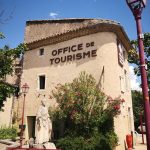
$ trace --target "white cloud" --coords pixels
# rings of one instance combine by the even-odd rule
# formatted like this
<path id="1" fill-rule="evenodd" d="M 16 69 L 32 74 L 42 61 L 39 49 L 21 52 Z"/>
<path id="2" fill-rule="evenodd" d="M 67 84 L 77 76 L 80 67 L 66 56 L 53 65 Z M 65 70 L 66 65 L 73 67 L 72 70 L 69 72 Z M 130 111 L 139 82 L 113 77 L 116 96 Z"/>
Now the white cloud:
<path id="1" fill-rule="evenodd" d="M 52 12 L 50 12 L 49 15 L 51 17 L 54 19 L 56 18 L 57 15 L 58 17 L 58 13 Z"/>
<path id="2" fill-rule="evenodd" d="M 140 84 L 138 81 L 138 79 L 134 72 L 134 67 L 132 66 L 129 67 L 130 73 L 130 77 L 131 89 L 134 90 L 141 91 Z"/>

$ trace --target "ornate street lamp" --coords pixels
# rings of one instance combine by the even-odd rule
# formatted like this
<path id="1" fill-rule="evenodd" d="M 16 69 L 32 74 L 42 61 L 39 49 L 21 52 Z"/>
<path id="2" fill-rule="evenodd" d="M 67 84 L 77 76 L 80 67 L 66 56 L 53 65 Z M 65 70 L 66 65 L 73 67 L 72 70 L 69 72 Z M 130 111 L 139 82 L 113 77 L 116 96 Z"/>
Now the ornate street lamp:
<path id="1" fill-rule="evenodd" d="M 133 13 L 135 12 L 133 11 L 142 10 L 146 5 L 146 0 L 126 0 L 128 5 Z"/>
<path id="2" fill-rule="evenodd" d="M 146 130 L 147 146 L 147 150 L 150 150 L 150 106 L 149 101 L 148 84 L 147 80 L 146 67 L 144 53 L 143 37 L 141 21 L 141 16 L 143 8 L 146 6 L 146 0 L 126 0 L 127 3 L 133 14 L 135 18 L 137 29 L 138 42 L 139 52 L 140 66 L 141 76 L 142 88 L 144 104 L 144 112 L 145 118 Z"/>
<path id="3" fill-rule="evenodd" d="M 24 121 L 24 117 L 25 103 L 25 99 L 27 92 L 28 94 L 29 87 L 27 83 L 26 83 L 21 87 L 24 98 L 23 103 L 22 117 L 22 121 L 21 125 L 20 129 L 21 127 L 20 140 L 20 147 L 22 148 L 23 134 L 25 128 Z"/>

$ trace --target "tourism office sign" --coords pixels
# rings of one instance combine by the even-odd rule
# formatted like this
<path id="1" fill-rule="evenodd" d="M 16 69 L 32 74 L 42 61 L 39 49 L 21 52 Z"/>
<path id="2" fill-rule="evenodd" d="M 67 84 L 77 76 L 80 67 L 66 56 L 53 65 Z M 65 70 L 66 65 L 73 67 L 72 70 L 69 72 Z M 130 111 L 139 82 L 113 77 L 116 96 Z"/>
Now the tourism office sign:
<path id="1" fill-rule="evenodd" d="M 93 41 L 91 42 L 81 43 L 68 46 L 59 48 L 57 49 L 52 50 L 51 52 L 50 65 L 58 64 L 63 63 L 71 62 L 73 61 L 77 61 L 83 59 L 92 58 L 97 56 L 97 49 L 95 47 L 95 42 Z"/>

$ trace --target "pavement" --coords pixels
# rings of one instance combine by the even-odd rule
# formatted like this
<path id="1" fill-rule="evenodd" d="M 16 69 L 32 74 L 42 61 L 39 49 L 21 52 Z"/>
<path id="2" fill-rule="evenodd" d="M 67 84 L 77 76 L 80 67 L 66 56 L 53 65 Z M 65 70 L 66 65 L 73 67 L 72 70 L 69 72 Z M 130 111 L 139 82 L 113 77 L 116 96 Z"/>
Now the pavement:
<path id="1" fill-rule="evenodd" d="M 0 150 L 6 150 L 7 147 L 16 147 L 20 145 L 18 142 L 13 142 L 8 139 L 9 140 L 0 140 Z"/>
<path id="2" fill-rule="evenodd" d="M 146 144 L 139 144 L 134 147 L 135 149 L 132 150 L 147 150 L 147 148 Z"/>
<path id="3" fill-rule="evenodd" d="M 135 149 L 133 150 L 147 150 L 146 140 L 146 136 L 144 133 L 144 144 L 142 144 L 142 135 L 141 134 L 137 134 L 136 137 L 136 142 L 134 143 L 136 143 L 134 147 Z"/>
<path id="4" fill-rule="evenodd" d="M 144 144 L 140 144 L 142 143 L 142 135 L 140 134 L 139 133 L 136 137 L 136 143 L 133 150 L 147 150 L 146 144 L 145 140 L 146 142 L 146 137 L 144 134 Z M 0 143 L 0 150 L 6 150 L 6 146 L 7 147 L 11 145 L 7 145 L 3 143 Z"/>
<path id="5" fill-rule="evenodd" d="M 0 150 L 6 150 L 6 148 L 8 145 L 0 143 Z"/>

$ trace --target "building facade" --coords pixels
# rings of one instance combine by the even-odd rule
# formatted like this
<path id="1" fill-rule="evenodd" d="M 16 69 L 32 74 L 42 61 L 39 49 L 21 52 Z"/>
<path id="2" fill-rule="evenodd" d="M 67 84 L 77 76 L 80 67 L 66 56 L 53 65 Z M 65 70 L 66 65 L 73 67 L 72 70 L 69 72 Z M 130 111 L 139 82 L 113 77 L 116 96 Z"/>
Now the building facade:
<path id="1" fill-rule="evenodd" d="M 127 134 L 134 130 L 133 123 L 133 116 L 131 94 L 129 76 L 128 55 L 128 51 L 131 47 L 130 42 L 122 26 L 118 23 L 110 20 L 92 19 L 64 19 L 62 20 L 43 20 L 27 21 L 25 32 L 25 43 L 27 44 L 28 48 L 24 55 L 23 64 L 23 70 L 21 78 L 21 85 L 27 83 L 30 88 L 26 96 L 25 109 L 25 121 L 26 127 L 25 134 L 26 140 L 34 136 L 34 130 L 35 118 L 41 99 L 45 97 L 49 106 L 55 106 L 55 100 L 49 99 L 51 92 L 55 87 L 59 83 L 63 84 L 71 81 L 78 76 L 81 71 L 85 71 L 88 73 L 93 75 L 99 86 L 100 90 L 114 98 L 119 96 L 125 100 L 121 105 L 121 113 L 115 120 L 115 131 L 119 138 L 119 142 L 117 148 L 118 149 L 122 150 L 124 146 L 124 142 Z M 21 119 L 23 96 L 21 96 L 15 103 L 15 108 Z"/>

